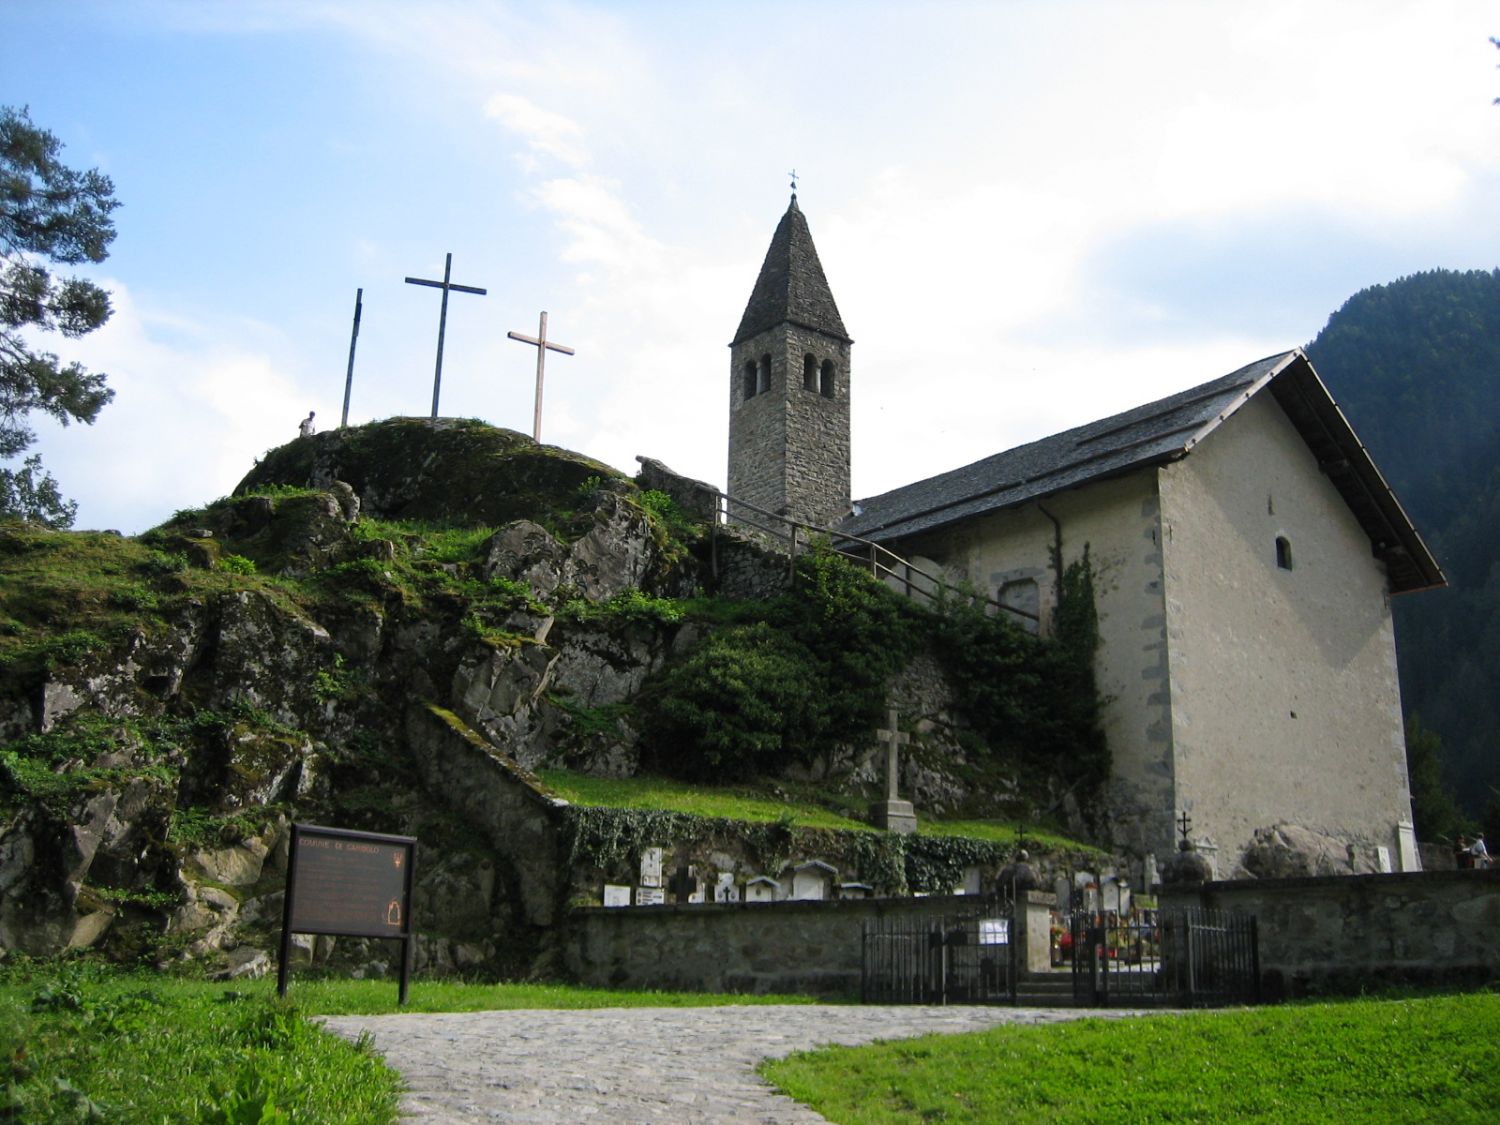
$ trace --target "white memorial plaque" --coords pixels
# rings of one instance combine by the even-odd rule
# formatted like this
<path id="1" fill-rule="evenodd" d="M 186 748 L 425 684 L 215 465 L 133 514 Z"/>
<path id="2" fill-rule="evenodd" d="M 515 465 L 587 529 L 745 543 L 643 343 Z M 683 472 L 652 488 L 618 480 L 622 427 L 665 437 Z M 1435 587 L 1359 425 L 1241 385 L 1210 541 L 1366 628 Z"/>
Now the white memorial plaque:
<path id="1" fill-rule="evenodd" d="M 615 885 L 605 884 L 603 891 L 603 906 L 608 907 L 625 907 L 631 905 L 631 888 L 627 885 Z"/>
<path id="2" fill-rule="evenodd" d="M 636 888 L 636 906 L 661 905 L 665 904 L 665 890 L 660 887 L 647 887 L 643 886 Z"/>
<path id="3" fill-rule="evenodd" d="M 650 847 L 645 849 L 642 855 L 640 869 L 640 886 L 645 887 L 662 887 L 662 877 L 663 849 L 659 847 Z"/>

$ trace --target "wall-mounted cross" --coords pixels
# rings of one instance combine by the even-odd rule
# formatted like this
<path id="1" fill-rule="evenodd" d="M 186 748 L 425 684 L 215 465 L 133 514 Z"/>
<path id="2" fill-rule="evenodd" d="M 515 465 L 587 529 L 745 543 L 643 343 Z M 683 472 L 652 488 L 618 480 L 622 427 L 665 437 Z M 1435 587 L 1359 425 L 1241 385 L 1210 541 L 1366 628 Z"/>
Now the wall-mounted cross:
<path id="1" fill-rule="evenodd" d="M 887 745 L 887 766 L 888 800 L 898 801 L 899 747 L 910 742 L 910 735 L 898 730 L 898 713 L 896 707 L 889 707 L 887 718 L 887 729 L 877 730 L 876 738 Z"/>
<path id="2" fill-rule="evenodd" d="M 438 281 L 409 277 L 404 278 L 406 283 L 439 288 L 442 292 L 431 416 L 435 420 L 438 416 L 438 410 L 448 296 L 451 290 L 486 296 L 487 291 L 483 288 L 462 285 L 451 282 L 451 262 L 452 256 L 451 252 L 446 255 L 443 281 Z"/>
<path id="3" fill-rule="evenodd" d="M 540 442 L 545 355 L 548 350 L 574 355 L 575 349 L 546 340 L 548 312 L 542 311 L 540 315 L 539 331 L 537 337 L 531 337 L 512 331 L 506 333 L 510 339 L 519 341 L 537 347 L 537 352 L 534 416 L 534 441 Z"/>

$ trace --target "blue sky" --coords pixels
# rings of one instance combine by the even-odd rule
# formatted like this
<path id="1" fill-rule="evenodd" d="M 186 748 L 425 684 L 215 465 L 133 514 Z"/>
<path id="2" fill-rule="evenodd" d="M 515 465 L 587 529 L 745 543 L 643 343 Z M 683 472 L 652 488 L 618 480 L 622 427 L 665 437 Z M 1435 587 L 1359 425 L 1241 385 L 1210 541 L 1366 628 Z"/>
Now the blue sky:
<path id="1" fill-rule="evenodd" d="M 115 293 L 116 318 L 92 337 L 45 346 L 108 374 L 118 396 L 93 427 L 38 425 L 44 461 L 80 506 L 78 525 L 136 532 L 228 492 L 263 451 L 290 439 L 309 408 L 326 427 L 338 422 L 355 289 L 365 298 L 350 422 L 430 411 L 438 295 L 402 278 L 439 276 L 451 250 L 456 281 L 490 290 L 450 301 L 441 411 L 530 432 L 535 352 L 505 338 L 549 312 L 549 335 L 578 354 L 549 357 L 543 437 L 633 472 L 637 453 L 722 485 L 725 474 L 730 340 L 786 197 L 790 168 L 853 345 L 853 490 L 866 496 L 1196 383 L 1309 339 L 1354 291 L 1424 269 L 1499 266 L 1500 110 L 1499 13 L 1481 2 L 1136 2 L 574 4 L 8 0 L 0 8 L 0 104 L 25 106 L 64 142 L 67 162 L 108 172 L 122 201 L 111 259 L 89 272 Z"/>

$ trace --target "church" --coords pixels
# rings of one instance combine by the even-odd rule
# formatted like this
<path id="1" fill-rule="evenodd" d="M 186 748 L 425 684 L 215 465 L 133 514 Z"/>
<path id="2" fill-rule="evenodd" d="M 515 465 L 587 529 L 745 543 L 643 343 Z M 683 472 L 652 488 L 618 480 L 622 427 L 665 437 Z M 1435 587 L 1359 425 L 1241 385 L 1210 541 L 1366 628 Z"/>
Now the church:
<path id="1" fill-rule="evenodd" d="M 1219 879 L 1264 872 L 1267 851 L 1291 849 L 1313 874 L 1417 870 L 1390 598 L 1446 584 L 1443 573 L 1307 358 L 1299 348 L 1267 357 L 1158 401 L 1009 450 L 875 497 L 856 499 L 850 494 L 851 345 L 795 194 L 771 241 L 731 347 L 728 496 L 808 525 L 880 544 L 927 573 L 979 589 L 1043 634 L 1049 630 L 1062 566 L 1089 552 L 1101 638 L 1095 668 L 1113 766 L 1106 807 L 1113 847 L 1161 863 L 1173 852 L 1184 813 L 1194 842 Z"/>

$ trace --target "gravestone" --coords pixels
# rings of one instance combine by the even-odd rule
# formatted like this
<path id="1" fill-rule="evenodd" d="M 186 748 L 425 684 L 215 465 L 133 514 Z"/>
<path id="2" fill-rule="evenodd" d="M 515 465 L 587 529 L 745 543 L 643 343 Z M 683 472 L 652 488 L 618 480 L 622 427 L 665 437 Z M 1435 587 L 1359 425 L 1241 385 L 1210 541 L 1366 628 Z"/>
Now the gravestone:
<path id="1" fill-rule="evenodd" d="M 910 742 L 910 736 L 899 730 L 897 708 L 890 707 L 887 716 L 887 729 L 876 731 L 877 740 L 886 744 L 887 752 L 887 793 L 884 801 L 877 802 L 873 810 L 875 823 L 886 830 L 902 834 L 913 834 L 918 826 L 913 803 L 898 796 L 899 771 L 899 747 Z"/>
<path id="2" fill-rule="evenodd" d="M 640 866 L 640 876 L 639 885 L 643 887 L 662 887 L 662 873 L 663 849 L 659 847 L 649 847 L 643 850 Z"/>
<path id="3" fill-rule="evenodd" d="M 841 899 L 868 899 L 874 896 L 873 887 L 868 884 L 860 882 L 848 882 L 839 884 L 837 896 Z"/>
<path id="4" fill-rule="evenodd" d="M 631 905 L 631 888 L 627 885 L 606 884 L 603 889 L 603 906 L 608 907 L 625 907 Z"/>
<path id="5" fill-rule="evenodd" d="M 1074 898 L 1071 885 L 1066 876 L 1059 874 L 1054 881 L 1054 894 L 1057 908 L 1061 911 L 1068 911 L 1072 909 L 1074 904 Z"/>
<path id="6" fill-rule="evenodd" d="M 971 865 L 965 868 L 963 885 L 959 892 L 968 895 L 978 895 L 982 893 L 982 871 L 980 867 Z"/>
<path id="7" fill-rule="evenodd" d="M 740 899 L 740 892 L 734 880 L 733 872 L 719 872 L 717 878 L 716 883 L 713 889 L 713 901 L 717 903 L 737 903 Z"/>
<path id="8" fill-rule="evenodd" d="M 665 904 L 665 891 L 660 887 L 636 887 L 636 906 L 653 906 Z"/>
<path id="9" fill-rule="evenodd" d="M 691 865 L 684 865 L 677 870 L 668 886 L 676 903 L 683 904 L 693 902 L 702 902 L 702 894 L 695 867 Z"/>
<path id="10" fill-rule="evenodd" d="M 832 898 L 832 889 L 837 879 L 837 869 L 822 861 L 812 860 L 796 866 L 793 871 L 792 888 L 789 898 L 796 900 L 824 901 Z"/>
<path id="11" fill-rule="evenodd" d="M 767 876 L 758 876 L 746 882 L 744 899 L 747 903 L 774 902 L 779 895 L 781 887 L 779 882 Z"/>
<path id="12" fill-rule="evenodd" d="M 1103 911 L 1118 913 L 1122 909 L 1120 887 L 1117 881 L 1108 878 L 1100 888 L 1100 906 Z"/>

